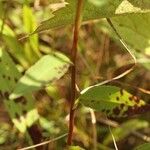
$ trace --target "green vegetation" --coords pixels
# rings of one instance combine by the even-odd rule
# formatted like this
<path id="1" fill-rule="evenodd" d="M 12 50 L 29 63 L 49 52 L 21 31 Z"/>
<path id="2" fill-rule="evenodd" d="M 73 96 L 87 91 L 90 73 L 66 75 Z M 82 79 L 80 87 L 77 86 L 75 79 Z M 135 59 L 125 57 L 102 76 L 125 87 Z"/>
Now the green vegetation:
<path id="1" fill-rule="evenodd" d="M 150 76 L 150 0 L 44 0 L 0 0 L 0 104 L 0 150 L 32 149 L 39 150 L 98 150 L 149 150 L 150 144 Z"/>

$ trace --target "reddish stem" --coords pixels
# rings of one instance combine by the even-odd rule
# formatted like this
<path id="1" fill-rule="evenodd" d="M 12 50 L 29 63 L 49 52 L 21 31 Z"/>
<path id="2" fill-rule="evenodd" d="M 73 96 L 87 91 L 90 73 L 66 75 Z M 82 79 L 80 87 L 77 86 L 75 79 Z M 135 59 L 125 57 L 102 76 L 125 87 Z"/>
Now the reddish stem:
<path id="1" fill-rule="evenodd" d="M 41 143 L 42 139 L 42 134 L 40 130 L 36 124 L 35 124 L 30 127 L 28 129 L 29 134 L 33 142 L 33 144 L 37 144 Z M 38 146 L 40 147 L 36 147 L 36 150 L 43 150 L 43 146 Z"/>
<path id="2" fill-rule="evenodd" d="M 77 48 L 78 38 L 80 25 L 81 17 L 81 13 L 83 4 L 83 0 L 78 0 L 76 14 L 74 30 L 73 42 L 71 52 L 71 59 L 74 65 L 72 66 L 71 67 L 71 100 L 70 109 L 69 126 L 69 130 L 67 142 L 68 145 L 71 145 L 72 141 L 73 131 L 74 125 L 74 121 L 75 111 L 73 107 L 74 107 L 74 105 L 76 97 L 76 62 Z"/>

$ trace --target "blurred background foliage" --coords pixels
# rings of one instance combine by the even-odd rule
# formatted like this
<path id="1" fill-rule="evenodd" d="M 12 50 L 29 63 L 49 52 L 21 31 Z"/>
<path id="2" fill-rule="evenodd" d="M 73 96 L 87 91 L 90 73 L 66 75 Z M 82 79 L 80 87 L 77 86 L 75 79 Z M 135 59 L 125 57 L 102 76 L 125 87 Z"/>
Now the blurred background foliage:
<path id="1" fill-rule="evenodd" d="M 64 27 L 33 35 L 25 39 L 21 38 L 33 32 L 40 23 L 40 22 L 49 18 L 52 16 L 52 12 L 64 6 L 63 0 L 0 0 L 0 27 L 1 31 L 0 36 L 0 47 L 2 47 L 8 52 L 15 62 L 17 67 L 22 73 L 44 55 L 56 50 L 61 51 L 69 57 L 72 39 L 72 26 Z M 102 20 L 89 22 L 83 25 L 80 32 L 79 47 L 77 58 L 77 82 L 80 89 L 83 89 L 88 86 L 102 80 L 109 79 L 125 71 L 132 62 L 132 59 L 121 44 L 113 31 L 104 18 Z M 110 83 L 125 88 L 133 94 L 150 103 L 149 95 L 142 92 L 137 88 L 139 87 L 149 91 L 150 89 L 150 29 L 148 25 L 150 24 L 150 14 L 142 15 L 133 14 L 129 16 L 112 18 L 112 21 L 120 34 L 129 45 L 137 59 L 138 63 L 133 72 L 116 82 Z M 51 139 L 67 132 L 70 92 L 70 81 L 69 73 L 61 79 L 46 88 L 35 93 L 36 103 L 40 117 L 39 122 L 43 137 L 43 141 L 51 138 Z M 133 117 L 117 119 L 117 120 L 112 119 L 108 120 L 100 113 L 96 113 L 97 121 L 96 127 L 97 131 L 97 149 L 102 150 L 110 150 L 114 149 L 112 138 L 108 126 L 111 126 L 112 131 L 116 140 L 119 149 L 121 150 L 132 149 L 138 145 L 150 140 L 150 123 L 149 111 L 146 114 Z M 0 111 L 0 150 L 11 150 L 27 146 L 29 143 L 28 138 L 17 130 L 12 124 L 2 101 L 1 100 Z M 76 112 L 74 141 L 74 145 L 79 145 L 86 149 L 93 150 L 94 140 L 93 142 L 94 130 L 91 121 L 91 116 L 89 111 L 87 108 L 79 106 Z M 54 149 L 61 150 L 65 146 L 66 138 L 62 139 L 45 146 L 48 149 Z M 134 24 L 130 21 L 134 19 Z"/>

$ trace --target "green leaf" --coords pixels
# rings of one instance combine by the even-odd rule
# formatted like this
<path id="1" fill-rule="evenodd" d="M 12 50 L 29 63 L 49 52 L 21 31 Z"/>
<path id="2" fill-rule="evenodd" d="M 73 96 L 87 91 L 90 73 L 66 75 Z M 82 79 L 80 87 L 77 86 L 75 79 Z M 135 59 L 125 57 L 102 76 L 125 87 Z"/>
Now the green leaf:
<path id="1" fill-rule="evenodd" d="M 4 40 L 6 45 L 9 49 L 9 51 L 12 55 L 24 68 L 28 68 L 29 67 L 28 60 L 25 58 L 24 53 L 24 49 L 22 45 L 17 41 L 16 37 L 9 36 L 5 35 L 3 35 L 3 40 Z"/>
<path id="2" fill-rule="evenodd" d="M 115 17 L 112 20 L 112 21 L 115 27 L 119 33 L 126 42 L 128 44 L 133 48 L 141 52 L 150 56 L 150 27 L 149 29 L 150 23 L 150 13 L 145 13 L 147 14 L 134 14 L 122 17 L 123 16 Z"/>
<path id="3" fill-rule="evenodd" d="M 137 60 L 137 62 L 141 64 L 146 68 L 150 70 L 150 58 L 149 60 L 150 52 L 150 27 L 149 29 L 150 23 L 150 13 L 147 13 L 143 14 L 129 14 L 131 15 L 113 17 L 111 20 L 118 33 L 120 34 L 122 38 L 128 45 L 128 46 L 132 52 L 136 56 Z M 113 37 L 118 38 L 114 33 L 111 28 L 105 21 L 103 21 L 98 24 L 101 29 L 102 30 L 108 34 Z"/>
<path id="4" fill-rule="evenodd" d="M 147 9 L 145 8 L 149 9 L 150 7 L 150 5 L 149 0 L 143 0 L 145 1 L 140 0 L 136 1 L 138 0 L 128 0 L 128 3 L 132 3 L 130 4 L 136 7 L 138 7 L 142 9 Z M 101 5 L 105 4 L 105 1 L 107 0 L 100 0 L 102 1 L 98 0 L 87 0 L 90 2 L 94 4 L 95 5 Z M 125 0 L 124 3 L 127 3 Z"/>
<path id="5" fill-rule="evenodd" d="M 44 56 L 37 62 L 26 71 L 24 76 L 20 78 L 13 92 L 10 96 L 11 99 L 13 99 L 21 96 L 27 94 L 25 93 L 30 93 L 34 91 L 38 90 L 44 86 L 48 85 L 47 84 L 57 80 L 63 76 L 67 71 L 70 63 L 69 59 L 64 55 L 58 52 L 56 52 L 50 55 L 46 55 Z"/>
<path id="6" fill-rule="evenodd" d="M 28 127 L 29 127 L 39 118 L 37 110 L 35 107 L 34 103 L 35 103 L 34 99 L 31 94 L 30 96 L 29 94 L 24 97 L 18 98 L 19 99 L 10 100 L 9 97 L 10 94 L 14 88 L 18 79 L 21 77 L 21 73 L 17 70 L 15 65 L 7 53 L 7 52 L 1 49 L 0 50 L 0 91 L 0 95 L 4 101 L 5 106 L 12 120 L 12 121 L 15 125 L 21 132 L 25 132 L 27 128 Z"/>
<path id="7" fill-rule="evenodd" d="M 122 139 L 126 137 L 130 134 L 132 134 L 130 133 L 139 129 L 146 128 L 150 125 L 149 124 L 147 121 L 144 120 L 135 119 L 127 121 L 119 126 L 119 127 L 112 129 L 112 132 L 115 138 L 116 143 L 117 141 L 121 141 Z M 109 143 L 113 141 L 112 136 L 111 134 L 110 134 L 106 136 L 104 141 L 103 142 L 104 145 L 108 145 Z"/>
<path id="8" fill-rule="evenodd" d="M 6 123 L 0 123 L 0 136 L 1 134 L 0 139 L 0 145 L 5 144 L 5 143 L 8 139 L 10 135 L 9 130 L 10 132 L 10 126 Z"/>
<path id="9" fill-rule="evenodd" d="M 99 86 L 95 86 L 85 91 L 85 90 L 82 91 L 80 96 L 79 97 L 79 101 L 86 106 L 94 109 L 97 111 L 103 112 L 107 115 L 113 117 L 123 117 L 133 115 L 139 113 L 141 113 L 148 110 L 150 107 L 149 105 L 146 105 L 144 101 L 139 99 L 135 96 L 132 95 L 126 91 L 120 88 L 113 86 L 108 86 L 103 85 Z"/>
<path id="10" fill-rule="evenodd" d="M 144 0 L 140 0 L 137 2 L 136 0 L 132 1 L 122 0 L 103 0 L 101 4 L 100 2 L 100 5 L 95 5 L 89 1 L 86 0 L 84 5 L 83 16 L 83 21 L 89 21 L 89 20 L 112 17 L 120 15 L 122 15 L 134 13 L 140 13 L 149 12 L 150 10 L 150 1 Z M 46 30 L 53 28 L 59 27 L 71 24 L 75 23 L 74 22 L 75 15 L 77 2 L 76 0 L 67 0 L 68 3 L 66 7 L 60 9 L 54 12 L 54 17 L 51 18 L 41 23 L 41 25 L 36 29 L 34 33 L 40 32 Z"/>
<path id="11" fill-rule="evenodd" d="M 2 34 L 10 36 L 15 36 L 14 32 L 10 29 L 12 28 L 9 28 L 9 26 L 5 24 L 4 23 L 3 30 Z M 2 28 L 3 22 L 4 21 L 0 20 L 0 28 Z"/>
<path id="12" fill-rule="evenodd" d="M 97 6 L 99 6 L 105 4 L 105 0 L 100 0 L 102 1 L 98 0 L 88 0 L 89 2 Z"/>
<path id="13" fill-rule="evenodd" d="M 3 28 L 3 32 L 2 37 L 6 45 L 9 49 L 9 51 L 12 55 L 23 67 L 27 68 L 29 64 L 24 55 L 24 51 L 23 47 L 18 41 L 15 36 L 14 32 L 13 31 L 9 26 L 5 24 Z M 0 29 L 2 25 L 2 22 L 0 19 Z"/>
<path id="14" fill-rule="evenodd" d="M 35 30 L 37 25 L 36 26 L 36 21 L 32 11 L 30 7 L 26 5 L 24 5 L 23 8 L 23 17 L 24 29 L 27 34 L 28 34 L 34 31 Z M 39 35 L 35 34 L 29 37 L 29 41 L 28 42 L 31 48 L 32 49 L 27 52 L 31 53 L 31 57 L 28 59 L 30 60 L 34 59 L 32 58 L 33 54 L 35 58 L 35 54 L 36 55 L 38 59 L 41 55 L 41 54 L 39 50 L 38 36 Z"/>
<path id="15" fill-rule="evenodd" d="M 2 1 L 0 1 L 0 18 L 3 18 L 4 13 L 3 15 L 4 11 L 4 6 Z"/>
<path id="16" fill-rule="evenodd" d="M 51 121 L 46 119 L 47 118 L 41 117 L 39 119 L 39 123 L 42 129 L 43 129 L 51 134 L 54 134 L 52 135 L 57 134 L 59 133 L 59 128 L 55 126 L 55 123 L 52 119 Z"/>
<path id="17" fill-rule="evenodd" d="M 84 149 L 79 146 L 70 146 L 68 150 L 86 150 Z"/>
<path id="18" fill-rule="evenodd" d="M 150 150 L 150 143 L 147 143 L 143 144 L 135 148 L 134 150 Z"/>

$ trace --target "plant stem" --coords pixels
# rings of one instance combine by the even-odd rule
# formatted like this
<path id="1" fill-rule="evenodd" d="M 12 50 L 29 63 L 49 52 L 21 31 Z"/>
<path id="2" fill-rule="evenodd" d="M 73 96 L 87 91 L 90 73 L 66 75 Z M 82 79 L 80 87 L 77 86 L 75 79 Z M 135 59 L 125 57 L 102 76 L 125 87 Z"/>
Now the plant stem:
<path id="1" fill-rule="evenodd" d="M 91 118 L 93 133 L 93 150 L 97 150 L 97 136 L 96 123 L 96 117 L 93 109 L 90 109 Z"/>
<path id="2" fill-rule="evenodd" d="M 33 144 L 36 144 L 41 143 L 42 139 L 42 134 L 40 130 L 41 129 L 39 129 L 37 124 L 35 124 L 30 127 L 28 129 L 29 134 L 33 142 Z M 45 148 L 42 146 L 38 146 L 40 147 L 36 147 L 36 150 L 42 150 Z"/>
<path id="3" fill-rule="evenodd" d="M 75 20 L 74 33 L 73 38 L 73 42 L 71 50 L 71 59 L 73 63 L 73 65 L 71 67 L 71 98 L 70 107 L 69 124 L 69 130 L 67 142 L 67 145 L 71 145 L 72 141 L 73 131 L 74 125 L 74 121 L 75 111 L 73 107 L 74 107 L 74 105 L 76 97 L 76 62 L 77 48 L 78 38 L 80 25 L 81 19 L 81 15 L 83 4 L 83 0 L 78 0 L 77 5 L 76 16 Z"/>

